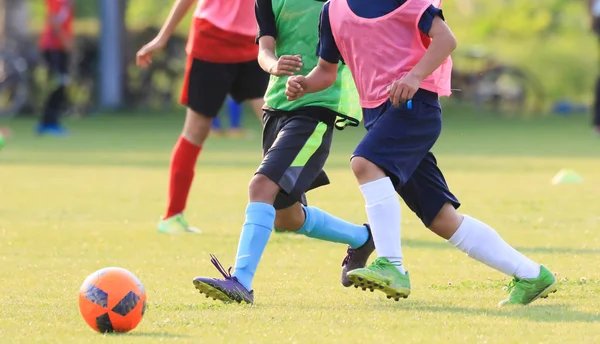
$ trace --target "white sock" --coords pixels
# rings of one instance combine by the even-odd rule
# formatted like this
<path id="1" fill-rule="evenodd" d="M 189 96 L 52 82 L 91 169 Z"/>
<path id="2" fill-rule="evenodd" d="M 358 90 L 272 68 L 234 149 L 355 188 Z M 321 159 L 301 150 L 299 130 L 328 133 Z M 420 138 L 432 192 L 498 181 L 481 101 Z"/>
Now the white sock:
<path id="1" fill-rule="evenodd" d="M 540 272 L 540 265 L 536 263 L 519 252 L 503 240 L 495 230 L 486 224 L 470 216 L 464 215 L 464 219 L 456 232 L 448 241 L 472 258 L 492 268 L 511 276 L 515 276 L 519 278 L 535 278 L 539 276 Z"/>
<path id="2" fill-rule="evenodd" d="M 402 264 L 401 233 L 401 212 L 400 203 L 394 187 L 390 179 L 386 176 L 385 178 L 361 185 L 360 189 L 365 199 L 367 215 L 378 257 L 384 257 L 397 267 L 400 272 L 404 274 L 405 270 Z"/>

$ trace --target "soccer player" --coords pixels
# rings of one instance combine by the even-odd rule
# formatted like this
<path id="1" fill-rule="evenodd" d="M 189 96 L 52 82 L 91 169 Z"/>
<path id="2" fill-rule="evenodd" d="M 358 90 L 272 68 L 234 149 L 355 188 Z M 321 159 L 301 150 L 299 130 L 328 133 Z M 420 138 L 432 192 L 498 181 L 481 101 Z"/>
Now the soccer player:
<path id="1" fill-rule="evenodd" d="M 456 48 L 456 40 L 444 20 L 441 10 L 433 6 L 431 0 L 381 0 L 373 3 L 360 0 L 332 0 L 323 7 L 320 25 L 319 64 L 306 76 L 289 77 L 286 90 L 289 100 L 299 101 L 305 96 L 328 89 L 335 79 L 340 58 L 346 62 L 353 75 L 359 94 L 367 133 L 354 151 L 351 166 L 366 202 L 366 210 L 378 257 L 369 267 L 350 271 L 348 277 L 354 285 L 383 291 L 389 298 L 397 299 L 410 295 L 410 280 L 402 261 L 400 226 L 400 205 L 396 191 L 428 228 L 474 259 L 510 276 L 514 276 L 509 297 L 500 304 L 527 304 L 556 290 L 556 279 L 548 269 L 521 254 L 502 239 L 493 228 L 474 218 L 457 212 L 460 203 L 450 191 L 433 155 L 430 151 L 441 133 L 441 109 L 438 97 L 450 95 L 451 52 Z"/>
<path id="2" fill-rule="evenodd" d="M 331 88 L 292 103 L 286 100 L 285 87 L 288 76 L 309 71 L 316 65 L 318 58 L 315 53 L 318 37 L 318 23 L 322 2 L 290 0 L 256 0 L 256 14 L 258 25 L 259 62 L 263 69 L 271 74 L 271 81 L 265 96 L 265 119 L 263 133 L 263 160 L 249 185 L 249 203 L 246 209 L 246 220 L 242 228 L 233 275 L 226 272 L 216 258 L 212 257 L 211 261 L 223 275 L 224 279 L 198 277 L 194 279 L 195 286 L 202 293 L 225 302 L 241 302 L 252 303 L 254 299 L 252 283 L 256 270 L 273 228 L 290 231 L 313 238 L 350 245 L 342 266 L 342 284 L 347 287 L 352 285 L 345 275 L 347 271 L 365 266 L 368 258 L 374 249 L 368 227 L 352 224 L 335 217 L 320 209 L 306 205 L 305 191 L 330 183 L 323 168 L 331 147 L 334 127 L 343 128 L 346 124 L 357 126 L 361 118 L 356 89 L 348 70 L 344 67 L 339 68 L 333 78 Z"/>
<path id="3" fill-rule="evenodd" d="M 254 0 L 205 0 L 198 3 L 188 41 L 187 49 L 188 57 L 181 103 L 187 106 L 186 117 L 182 133 L 174 148 L 171 159 L 168 207 L 158 227 L 159 232 L 167 233 L 188 232 L 201 232 L 186 222 L 183 214 L 194 176 L 195 164 L 211 128 L 212 124 L 228 93 L 238 102 L 249 100 L 258 117 L 262 115 L 263 96 L 268 83 L 268 74 L 263 71 L 256 61 L 258 50 L 254 42 L 256 30 L 256 21 L 253 14 Z M 145 67 L 151 63 L 152 55 L 164 47 L 172 33 L 188 11 L 197 0 L 176 0 L 170 14 L 159 33 L 153 40 L 140 49 L 136 56 L 138 65 Z"/>
<path id="4" fill-rule="evenodd" d="M 73 24 L 74 8 L 71 0 L 46 0 L 47 14 L 45 27 L 40 38 L 40 46 L 43 56 L 46 61 L 49 71 L 50 82 L 53 88 L 48 97 L 45 103 L 43 113 L 37 126 L 36 132 L 41 135 L 63 136 L 68 133 L 60 123 L 60 116 L 67 100 L 66 90 L 69 80 L 68 72 L 70 55 L 74 47 L 73 30 Z"/>

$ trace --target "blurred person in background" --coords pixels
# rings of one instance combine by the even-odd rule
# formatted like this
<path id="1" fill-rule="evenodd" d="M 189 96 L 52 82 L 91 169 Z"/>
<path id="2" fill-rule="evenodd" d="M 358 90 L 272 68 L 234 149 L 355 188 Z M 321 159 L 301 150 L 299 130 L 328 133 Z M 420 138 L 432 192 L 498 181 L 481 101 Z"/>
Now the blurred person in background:
<path id="1" fill-rule="evenodd" d="M 69 77 L 68 73 L 70 56 L 74 46 L 73 27 L 73 21 L 74 13 L 73 0 L 46 0 L 46 22 L 40 40 L 40 48 L 43 56 L 47 64 L 49 73 L 49 81 L 52 89 L 45 103 L 41 119 L 36 129 L 37 133 L 42 135 L 62 136 L 68 133 L 60 123 L 60 117 L 67 100 L 66 91 L 66 87 L 69 81 Z"/>
<path id="2" fill-rule="evenodd" d="M 239 138 L 243 137 L 245 132 L 241 126 L 241 119 L 243 111 L 241 104 L 237 103 L 231 96 L 228 96 L 226 100 L 226 106 L 228 115 L 229 123 L 229 128 L 225 131 L 219 118 L 215 117 L 213 121 L 211 134 L 213 134 L 218 137 L 226 135 L 233 138 Z"/>
<path id="3" fill-rule="evenodd" d="M 199 229 L 189 226 L 183 215 L 194 176 L 196 161 L 210 132 L 212 124 L 228 94 L 238 103 L 249 100 L 257 116 L 262 119 L 263 97 L 269 81 L 269 75 L 257 64 L 258 47 L 255 43 L 257 25 L 254 13 L 254 0 L 204 0 L 198 2 L 188 40 L 187 49 L 188 59 L 186 69 L 181 102 L 187 109 L 183 130 L 173 150 L 170 167 L 169 197 L 166 212 L 159 222 L 158 231 L 162 233 L 195 232 L 199 234 Z M 157 36 L 138 51 L 136 58 L 139 66 L 146 67 L 151 63 L 153 54 L 163 48 L 178 25 L 197 0 L 176 0 L 166 21 Z"/>
<path id="4" fill-rule="evenodd" d="M 600 38 L 600 0 L 588 0 L 589 11 L 591 18 L 591 24 L 593 32 Z M 596 133 L 600 136 L 600 77 L 598 77 L 596 82 L 594 106 L 594 114 L 593 123 Z"/>

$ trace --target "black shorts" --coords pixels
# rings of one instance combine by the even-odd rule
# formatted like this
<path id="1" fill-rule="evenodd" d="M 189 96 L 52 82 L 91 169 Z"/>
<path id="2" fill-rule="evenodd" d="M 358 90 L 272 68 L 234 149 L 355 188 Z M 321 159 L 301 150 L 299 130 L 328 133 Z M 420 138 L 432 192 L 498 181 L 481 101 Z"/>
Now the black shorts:
<path id="1" fill-rule="evenodd" d="M 68 79 L 70 56 L 66 51 L 58 50 L 44 50 L 43 53 L 44 61 L 45 59 L 47 65 L 49 78 L 54 81 L 56 80 L 63 86 L 67 84 L 69 80 Z"/>
<path id="2" fill-rule="evenodd" d="M 273 206 L 278 210 L 287 208 L 298 202 L 307 205 L 305 194 L 309 190 L 329 184 L 329 179 L 323 168 L 328 157 L 332 142 L 335 114 L 330 110 L 318 107 L 309 107 L 290 112 L 266 110 L 264 114 L 263 147 L 263 160 L 256 173 L 265 175 L 280 186 L 280 191 Z"/>
<path id="3" fill-rule="evenodd" d="M 227 95 L 230 94 L 235 101 L 239 103 L 245 100 L 263 98 L 269 81 L 269 74 L 263 71 L 256 60 L 248 62 L 229 64 L 207 62 L 188 56 L 184 82 L 181 98 L 181 103 L 194 111 L 209 117 L 216 117 Z"/>

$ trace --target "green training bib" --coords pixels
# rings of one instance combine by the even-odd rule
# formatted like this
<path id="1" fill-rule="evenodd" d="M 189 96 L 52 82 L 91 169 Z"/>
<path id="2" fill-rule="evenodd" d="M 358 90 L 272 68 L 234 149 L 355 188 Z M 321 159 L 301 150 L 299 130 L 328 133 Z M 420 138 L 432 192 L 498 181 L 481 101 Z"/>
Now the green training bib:
<path id="1" fill-rule="evenodd" d="M 317 65 L 319 57 L 315 54 L 318 41 L 318 27 L 320 14 L 324 3 L 316 0 L 271 0 L 277 28 L 277 35 L 275 51 L 277 56 L 288 55 L 302 55 L 303 66 L 297 74 L 306 75 Z M 265 101 L 268 107 L 278 110 L 289 111 L 309 106 L 318 106 L 330 109 L 340 114 L 336 121 L 336 128 L 341 129 L 348 125 L 357 127 L 362 118 L 362 110 L 359 104 L 359 97 L 350 71 L 344 64 L 340 63 L 336 82 L 329 88 L 317 93 L 306 94 L 301 98 L 291 102 L 287 100 L 285 92 L 288 76 L 275 76 L 271 75 L 269 84 L 265 95 Z"/>

